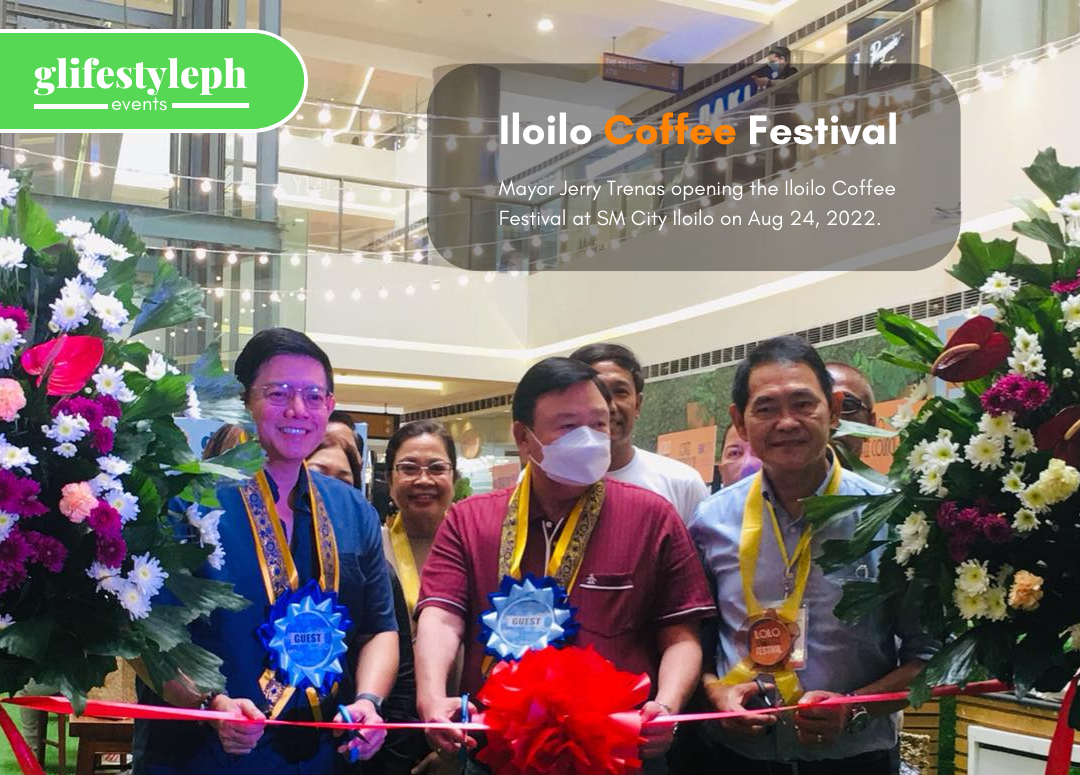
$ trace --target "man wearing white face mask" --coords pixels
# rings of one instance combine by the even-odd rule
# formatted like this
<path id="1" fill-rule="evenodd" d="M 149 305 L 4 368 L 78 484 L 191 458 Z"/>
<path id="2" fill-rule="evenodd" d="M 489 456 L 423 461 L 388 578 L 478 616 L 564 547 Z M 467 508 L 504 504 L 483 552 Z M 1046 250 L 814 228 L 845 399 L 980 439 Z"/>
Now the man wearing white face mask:
<path id="1" fill-rule="evenodd" d="M 610 462 L 609 393 L 592 368 L 578 360 L 550 357 L 528 369 L 513 397 L 513 434 L 526 470 L 516 487 L 467 499 L 452 506 L 438 533 L 422 575 L 416 650 L 418 711 L 426 721 L 454 720 L 461 700 L 446 696 L 446 680 L 459 646 L 465 644 L 462 690 L 474 695 L 497 659 L 520 657 L 525 651 L 552 643 L 591 646 L 622 670 L 650 674 L 654 698 L 640 710 L 644 721 L 679 711 L 699 679 L 701 659 L 699 621 L 716 614 L 700 563 L 677 512 L 664 498 L 637 486 L 603 478 Z M 647 773 L 665 773 L 664 753 L 671 741 L 672 725 L 644 727 L 641 754 Z M 434 748 L 448 753 L 476 742 L 452 730 L 435 730 L 427 735 Z M 504 617 L 490 597 L 520 603 L 537 617 Z M 484 772 L 479 764 L 470 763 L 470 771 Z"/>

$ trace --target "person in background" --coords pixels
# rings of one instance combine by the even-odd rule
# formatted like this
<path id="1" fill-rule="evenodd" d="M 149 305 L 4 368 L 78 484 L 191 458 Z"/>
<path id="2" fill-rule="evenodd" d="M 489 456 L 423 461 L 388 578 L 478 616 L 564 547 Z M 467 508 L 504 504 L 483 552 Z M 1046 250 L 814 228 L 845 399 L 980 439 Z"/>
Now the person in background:
<path id="1" fill-rule="evenodd" d="M 337 479 L 352 487 L 362 491 L 362 467 L 354 445 L 342 441 L 341 436 L 327 431 L 316 450 L 308 458 L 308 467 L 331 478 Z"/>
<path id="2" fill-rule="evenodd" d="M 641 366 L 633 352 L 622 345 L 611 343 L 597 343 L 578 348 L 570 357 L 592 366 L 607 387 L 611 397 L 610 408 L 611 462 L 607 476 L 617 480 L 632 483 L 653 491 L 665 498 L 675 507 L 684 522 L 688 522 L 698 504 L 708 496 L 709 492 L 701 476 L 696 470 L 681 462 L 637 447 L 633 443 L 633 430 L 642 408 L 644 383 Z"/>
<path id="3" fill-rule="evenodd" d="M 757 472 L 761 467 L 761 462 L 754 453 L 748 441 L 739 436 L 737 427 L 732 423 L 727 426 L 724 433 L 720 461 L 717 465 L 717 470 L 720 480 L 718 489 L 734 484 L 740 480 Z"/>
<path id="4" fill-rule="evenodd" d="M 790 62 L 792 53 L 788 47 L 778 46 L 771 49 L 767 57 L 766 64 L 759 72 L 751 77 L 758 89 L 765 89 L 773 86 L 779 81 L 788 78 L 798 72 L 797 68 L 793 67 Z"/>
<path id="5" fill-rule="evenodd" d="M 831 697 L 897 691 L 907 687 L 939 645 L 905 621 L 903 611 L 895 618 L 881 606 L 852 625 L 839 620 L 833 611 L 847 580 L 875 580 L 882 549 L 874 549 L 856 564 L 826 573 L 813 560 L 826 540 L 850 540 L 859 517 L 850 513 L 815 532 L 807 525 L 802 499 L 815 495 L 871 495 L 884 493 L 884 488 L 842 467 L 828 446 L 830 429 L 838 418 L 843 398 L 814 348 L 795 336 L 762 341 L 738 367 L 732 391 L 731 419 L 762 462 L 762 471 L 725 488 L 702 504 L 689 527 L 717 591 L 720 614 L 714 669 L 705 671 L 703 686 L 713 709 L 736 712 L 749 707 L 814 702 Z M 839 704 L 785 713 L 734 717 L 719 721 L 721 747 L 710 763 L 716 772 L 736 772 L 742 775 L 831 775 L 842 772 L 890 775 L 899 719 L 896 706 Z"/>
<path id="6" fill-rule="evenodd" d="M 839 415 L 842 420 L 876 426 L 877 420 L 874 395 L 872 388 L 864 374 L 853 366 L 838 362 L 827 362 L 826 366 L 834 384 L 834 389 L 844 394 Z M 855 460 L 861 457 L 865 440 L 862 436 L 834 436 L 833 442 L 843 446 Z"/>
<path id="7" fill-rule="evenodd" d="M 420 575 L 429 555 L 434 538 L 453 500 L 457 460 L 454 440 L 444 425 L 432 420 L 418 420 L 400 426 L 389 440 L 386 451 L 386 463 L 390 496 L 394 507 L 382 531 L 384 554 L 392 571 L 401 582 L 402 595 L 399 600 L 395 589 L 395 603 L 402 650 L 397 681 L 384 706 L 387 721 L 419 721 L 416 709 L 416 683 L 413 654 L 413 615 L 420 587 Z M 380 775 L 407 775 L 412 772 L 447 775 L 461 771 L 458 759 L 430 750 L 422 730 L 396 730 L 390 732 L 383 747 L 367 767 L 368 772 Z M 451 677 L 452 690 L 456 687 L 460 664 Z"/>
<path id="8" fill-rule="evenodd" d="M 335 409 L 329 417 L 326 436 L 337 439 L 346 451 L 350 458 L 350 466 L 353 470 L 354 486 L 361 490 L 365 490 L 363 476 L 364 456 L 363 441 L 356 431 L 355 422 L 347 411 Z"/>
<path id="9" fill-rule="evenodd" d="M 366 759 L 375 754 L 386 734 L 369 729 L 364 735 L 336 740 L 327 731 L 264 725 L 267 717 L 301 721 L 341 718 L 334 710 L 343 704 L 355 722 L 379 722 L 381 702 L 393 684 L 398 658 L 398 637 L 386 565 L 381 549 L 378 518 L 357 491 L 307 468 L 304 460 L 322 440 L 333 404 L 333 374 L 327 355 L 306 335 L 281 327 L 255 333 L 237 358 L 234 369 L 267 459 L 264 468 L 250 481 L 218 489 L 218 548 L 227 559 L 210 555 L 204 574 L 230 585 L 253 604 L 239 611 L 220 610 L 190 624 L 193 642 L 220 658 L 227 691 L 202 695 L 186 680 L 173 680 L 163 687 L 164 702 L 180 707 L 209 709 L 249 719 L 257 723 L 136 721 L 133 772 L 137 775 L 262 775 L 269 772 L 296 775 L 329 775 L 346 762 L 339 754 Z M 315 602 L 329 597 L 348 612 L 340 654 L 311 685 L 275 668 L 288 658 L 291 641 L 265 636 L 286 625 L 291 607 Z M 303 621 L 309 632 L 331 642 L 337 639 L 334 623 L 311 616 Z M 194 531 L 209 513 L 176 501 L 169 511 L 184 515 Z M 146 685 L 139 686 L 140 702 L 162 704 Z M 295 575 L 274 572 L 282 566 L 295 568 Z"/>
<path id="10" fill-rule="evenodd" d="M 240 425 L 227 423 L 218 427 L 207 439 L 202 452 L 202 459 L 206 460 L 223 454 L 246 440 L 247 434 Z"/>
<path id="11" fill-rule="evenodd" d="M 715 611 L 697 555 L 679 515 L 666 499 L 645 489 L 605 477 L 611 459 L 609 389 L 592 368 L 575 358 L 547 358 L 530 367 L 518 384 L 512 402 L 513 434 L 521 459 L 529 462 L 516 486 L 466 499 L 452 506 L 436 536 L 422 575 L 416 641 L 417 701 L 420 718 L 433 723 L 454 720 L 461 710 L 461 699 L 446 690 L 459 648 L 465 646 L 461 690 L 475 696 L 485 677 L 485 645 L 507 645 L 504 634 L 480 622 L 481 613 L 493 606 L 489 595 L 531 595 L 523 581 L 530 572 L 548 588 L 559 587 L 550 611 L 562 606 L 564 591 L 580 629 L 569 642 L 584 648 L 590 646 L 622 670 L 650 675 L 652 694 L 639 713 L 645 722 L 678 712 L 699 680 L 701 655 L 698 624 Z M 658 723 L 643 727 L 640 752 L 646 773 L 666 773 L 664 754 L 671 742 L 674 724 Z M 450 755 L 476 743 L 456 730 L 429 730 L 428 737 L 434 747 Z M 483 766 L 471 759 L 466 772 L 485 772 Z M 573 540 L 559 541 L 567 530 Z"/>

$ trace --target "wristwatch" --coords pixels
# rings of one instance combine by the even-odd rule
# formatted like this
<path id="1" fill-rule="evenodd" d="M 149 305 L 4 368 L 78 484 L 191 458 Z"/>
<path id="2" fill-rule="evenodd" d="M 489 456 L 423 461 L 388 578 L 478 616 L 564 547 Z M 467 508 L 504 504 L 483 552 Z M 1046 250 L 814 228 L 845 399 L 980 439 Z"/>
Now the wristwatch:
<path id="1" fill-rule="evenodd" d="M 852 705 L 850 708 L 850 715 L 845 726 L 845 732 L 852 734 L 857 734 L 865 730 L 870 720 L 870 715 L 865 705 Z M 854 692 L 846 696 L 852 697 L 857 696 Z"/>
<path id="2" fill-rule="evenodd" d="M 216 698 L 224 694 L 223 692 L 212 691 L 204 696 L 197 707 L 198 710 L 203 711 L 211 709 L 211 705 Z"/>
<path id="3" fill-rule="evenodd" d="M 354 701 L 367 700 L 373 705 L 377 713 L 381 716 L 383 699 L 377 695 L 367 692 L 361 692 L 356 694 Z"/>

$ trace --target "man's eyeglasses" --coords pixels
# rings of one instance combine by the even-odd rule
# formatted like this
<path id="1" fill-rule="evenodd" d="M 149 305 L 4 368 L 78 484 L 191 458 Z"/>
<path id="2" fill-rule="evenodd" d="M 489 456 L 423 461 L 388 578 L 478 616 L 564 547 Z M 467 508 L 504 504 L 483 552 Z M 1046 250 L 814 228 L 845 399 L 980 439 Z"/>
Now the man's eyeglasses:
<path id="1" fill-rule="evenodd" d="M 296 395 L 300 393 L 306 408 L 316 410 L 325 408 L 331 395 L 325 388 L 316 385 L 300 386 L 283 383 L 270 383 L 265 385 L 251 388 L 253 390 L 259 392 L 266 402 L 274 406 L 286 406 L 292 403 Z"/>
<path id="2" fill-rule="evenodd" d="M 447 462 L 441 461 L 435 461 L 426 465 L 421 465 L 414 462 L 406 461 L 394 464 L 394 469 L 397 474 L 403 478 L 408 479 L 414 479 L 419 477 L 421 473 L 426 471 L 430 477 L 435 478 L 449 475 L 453 469 L 451 465 Z"/>
<path id="3" fill-rule="evenodd" d="M 853 395 L 845 393 L 841 404 L 840 415 L 844 417 L 851 416 L 863 412 L 869 412 L 870 408 L 859 399 Z"/>

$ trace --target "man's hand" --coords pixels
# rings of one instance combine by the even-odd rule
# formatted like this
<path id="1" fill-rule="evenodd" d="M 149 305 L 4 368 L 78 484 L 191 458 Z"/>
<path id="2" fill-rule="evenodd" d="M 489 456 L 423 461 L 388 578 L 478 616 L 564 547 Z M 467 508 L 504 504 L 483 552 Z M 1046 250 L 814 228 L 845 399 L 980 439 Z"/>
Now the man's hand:
<path id="1" fill-rule="evenodd" d="M 252 751 L 264 732 L 266 717 L 250 700 L 242 698 L 238 699 L 231 698 L 223 694 L 218 694 L 207 709 L 228 713 L 240 719 L 250 719 L 251 723 L 239 723 L 223 720 L 215 720 L 208 722 L 215 730 L 226 753 L 242 755 Z"/>
<path id="2" fill-rule="evenodd" d="M 668 710 L 658 702 L 649 701 L 642 708 L 640 712 L 642 724 L 641 735 L 644 739 L 640 747 L 640 755 L 643 760 L 663 756 L 672 744 L 677 726 L 676 722 L 647 724 L 655 719 L 669 714 Z"/>
<path id="3" fill-rule="evenodd" d="M 426 722 L 451 722 L 460 720 L 461 699 L 443 696 L 424 700 L 418 700 L 417 708 L 420 719 Z M 437 752 L 449 754 L 453 754 L 460 750 L 463 744 L 470 750 L 475 749 L 477 741 L 458 729 L 428 729 L 425 733 L 430 746 Z M 476 707 L 469 702 L 469 715 L 477 713 Z"/>
<path id="4" fill-rule="evenodd" d="M 798 740 L 802 745 L 815 746 L 831 746 L 842 735 L 848 716 L 849 705 L 841 704 L 815 707 L 795 711 L 795 724 Z M 817 690 L 808 692 L 799 699 L 799 705 L 817 702 L 833 697 L 844 696 L 834 692 Z"/>
<path id="5" fill-rule="evenodd" d="M 748 702 L 760 693 L 759 685 L 755 682 L 749 682 L 729 685 L 718 681 L 712 681 L 706 688 L 706 694 L 711 704 L 716 710 L 724 712 L 745 710 Z M 756 713 L 749 715 L 722 719 L 718 722 L 724 730 L 734 735 L 745 737 L 759 737 L 777 723 L 777 715 L 769 713 Z"/>
<path id="6" fill-rule="evenodd" d="M 769 77 L 761 76 L 751 76 L 758 89 L 766 88 L 769 85 L 770 81 Z"/>
<path id="7" fill-rule="evenodd" d="M 362 729 L 356 731 L 356 735 L 338 747 L 337 751 L 352 761 L 358 760 L 366 761 L 373 757 L 384 743 L 387 733 L 386 729 Z M 352 721 L 356 723 L 379 723 L 383 721 L 370 700 L 361 699 L 346 707 Z M 341 722 L 345 720 L 340 713 L 334 717 L 334 722 Z M 342 730 L 334 730 L 334 737 L 342 735 Z M 354 760 L 352 752 L 356 752 Z"/>

